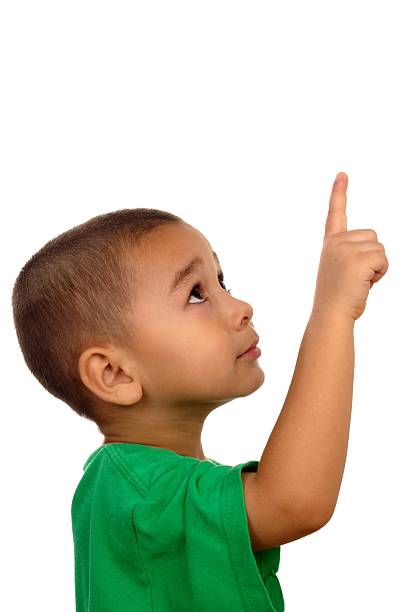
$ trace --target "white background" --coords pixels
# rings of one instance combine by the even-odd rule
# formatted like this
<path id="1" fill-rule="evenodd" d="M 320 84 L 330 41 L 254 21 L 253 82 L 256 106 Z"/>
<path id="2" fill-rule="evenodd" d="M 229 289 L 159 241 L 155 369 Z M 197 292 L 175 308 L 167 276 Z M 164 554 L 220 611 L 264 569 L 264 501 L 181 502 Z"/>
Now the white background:
<path id="1" fill-rule="evenodd" d="M 347 460 L 336 512 L 321 531 L 281 547 L 280 579 L 288 612 L 407 611 L 408 538 L 408 325 L 408 68 L 409 44 L 405 2 L 319 1 L 299 2 L 186 1 L 158 2 L 20 1 L 2 1 L 0 16 L 1 105 L 0 166 L 1 230 L 2 400 L 2 510 L 3 610 L 74 611 L 74 574 L 70 503 L 86 459 L 103 441 L 98 429 L 47 392 L 28 371 L 18 345 L 12 321 L 11 292 L 16 275 L 30 256 L 52 237 L 100 213 L 127 207 L 158 208 L 176 213 L 205 234 L 220 257 L 228 289 L 252 304 L 262 352 L 259 362 L 267 377 L 257 393 L 224 405 L 209 416 L 203 432 L 204 454 L 228 465 L 259 458 L 284 402 L 311 307 L 332 181 L 339 170 L 348 173 L 348 229 L 374 228 L 390 262 L 386 276 L 371 289 L 365 312 L 355 325 L 355 372 L 353 409 Z"/>

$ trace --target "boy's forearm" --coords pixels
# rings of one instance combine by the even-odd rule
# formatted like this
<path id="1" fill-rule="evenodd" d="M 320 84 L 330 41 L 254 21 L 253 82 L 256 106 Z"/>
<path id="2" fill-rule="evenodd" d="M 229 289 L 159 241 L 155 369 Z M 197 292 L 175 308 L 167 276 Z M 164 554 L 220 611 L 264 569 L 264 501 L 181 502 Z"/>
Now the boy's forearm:
<path id="1" fill-rule="evenodd" d="M 256 478 L 262 491 L 268 491 L 272 496 L 281 495 L 286 508 L 307 525 L 319 525 L 328 521 L 334 511 L 340 488 L 346 460 L 352 405 L 354 366 L 354 319 L 333 313 L 320 314 L 312 312 L 303 337 L 290 387 L 282 409 L 261 457 Z"/>

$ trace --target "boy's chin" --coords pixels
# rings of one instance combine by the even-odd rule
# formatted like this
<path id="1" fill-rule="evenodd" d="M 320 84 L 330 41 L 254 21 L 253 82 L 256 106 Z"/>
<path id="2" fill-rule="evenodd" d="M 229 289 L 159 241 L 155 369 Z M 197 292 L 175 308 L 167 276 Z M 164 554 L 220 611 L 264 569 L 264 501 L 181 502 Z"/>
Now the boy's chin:
<path id="1" fill-rule="evenodd" d="M 265 375 L 264 371 L 260 368 L 258 368 L 257 371 L 259 374 L 257 377 L 255 373 L 253 377 L 249 377 L 247 381 L 246 387 L 241 394 L 236 397 L 244 397 L 250 395 L 259 389 L 263 384 L 265 380 Z"/>

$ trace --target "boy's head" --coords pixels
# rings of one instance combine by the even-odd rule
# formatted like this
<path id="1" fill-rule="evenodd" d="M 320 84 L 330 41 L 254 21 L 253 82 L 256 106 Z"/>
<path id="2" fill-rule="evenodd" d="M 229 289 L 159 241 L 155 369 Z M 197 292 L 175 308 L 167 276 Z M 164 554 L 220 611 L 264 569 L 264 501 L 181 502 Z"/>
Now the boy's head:
<path id="1" fill-rule="evenodd" d="M 96 217 L 52 239 L 26 263 L 16 280 L 13 292 L 13 315 L 19 343 L 29 369 L 48 391 L 66 403 L 79 414 L 96 422 L 106 441 L 139 441 L 155 445 L 159 439 L 166 445 L 166 431 L 181 435 L 200 430 L 207 415 L 215 408 L 237 397 L 249 395 L 263 384 L 264 374 L 256 360 L 236 359 L 256 337 L 251 321 L 253 310 L 249 304 L 232 296 L 226 288 L 218 259 L 207 239 L 196 229 L 169 212 L 139 208 L 121 210 Z M 194 266 L 185 267 L 197 258 Z"/>

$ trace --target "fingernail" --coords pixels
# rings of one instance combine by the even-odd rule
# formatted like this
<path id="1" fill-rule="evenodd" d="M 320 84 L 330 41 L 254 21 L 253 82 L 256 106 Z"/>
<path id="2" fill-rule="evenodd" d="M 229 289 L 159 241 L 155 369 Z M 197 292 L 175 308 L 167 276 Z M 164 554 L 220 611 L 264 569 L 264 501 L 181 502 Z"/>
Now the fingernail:
<path id="1" fill-rule="evenodd" d="M 339 172 L 336 176 L 335 181 L 333 182 L 338 182 L 342 177 L 343 173 L 341 172 Z"/>

